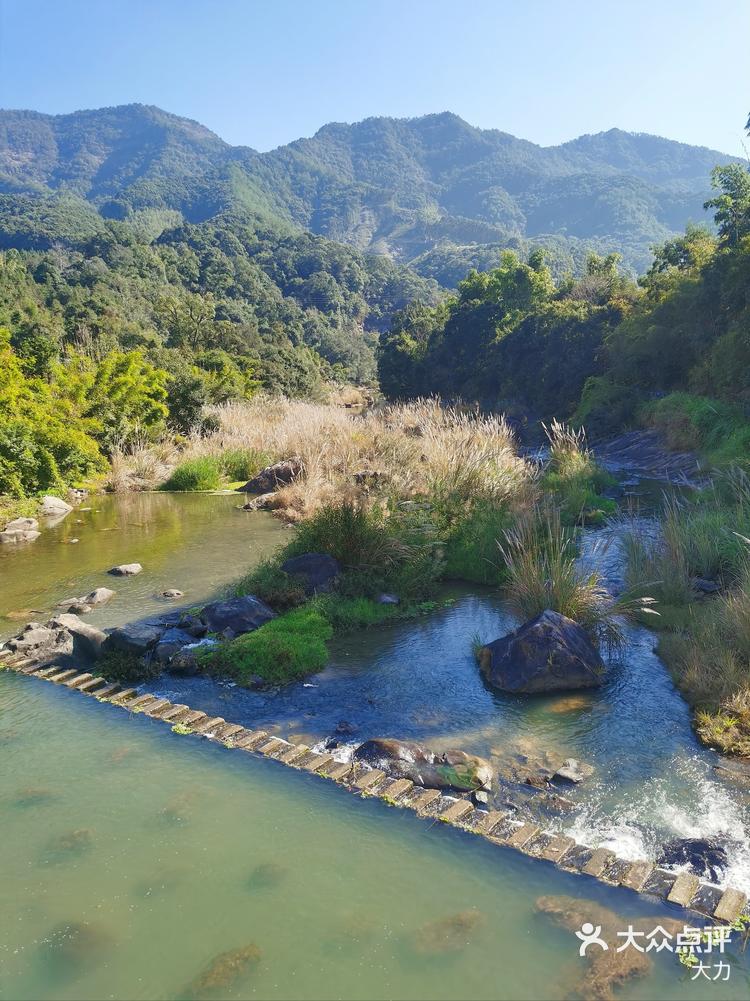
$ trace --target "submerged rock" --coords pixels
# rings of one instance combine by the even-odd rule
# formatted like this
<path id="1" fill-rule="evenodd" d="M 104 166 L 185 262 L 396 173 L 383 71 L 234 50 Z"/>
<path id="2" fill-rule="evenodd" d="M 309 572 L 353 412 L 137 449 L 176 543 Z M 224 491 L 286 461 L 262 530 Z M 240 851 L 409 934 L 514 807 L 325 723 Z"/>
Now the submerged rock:
<path id="1" fill-rule="evenodd" d="M 689 867 L 692 872 L 714 883 L 720 882 L 728 864 L 727 840 L 719 838 L 678 838 L 670 841 L 663 846 L 657 861 L 658 865 L 679 868 Z"/>
<path id="2" fill-rule="evenodd" d="M 128 564 L 123 564 L 113 567 L 108 571 L 111 575 L 120 576 L 133 576 L 141 573 L 143 568 L 140 563 L 132 563 Z"/>
<path id="3" fill-rule="evenodd" d="M 534 693 L 601 686 L 605 672 L 604 663 L 586 632 L 579 624 L 555 611 L 546 610 L 534 619 L 526 623 L 510 634 L 481 648 L 478 655 L 481 670 L 488 684 L 501 691 L 516 693 Z"/>
<path id="4" fill-rule="evenodd" d="M 547 916 L 574 935 L 585 925 L 591 925 L 591 931 L 600 928 L 599 936 L 609 945 L 608 951 L 596 946 L 589 946 L 582 962 L 586 964 L 583 976 L 574 984 L 561 986 L 560 996 L 574 995 L 592 1001 L 613 1001 L 615 987 L 635 976 L 643 976 L 652 969 L 652 961 L 648 954 L 632 947 L 617 952 L 617 946 L 623 942 L 617 934 L 632 925 L 635 930 L 647 934 L 659 926 L 673 937 L 684 930 L 684 923 L 662 916 L 637 919 L 621 916 L 591 901 L 565 896 L 543 896 L 536 900 L 536 911 Z"/>
<path id="5" fill-rule="evenodd" d="M 161 592 L 160 597 L 167 600 L 172 600 L 177 599 L 183 597 L 183 592 L 180 590 L 172 588 L 173 589 L 167 589 Z"/>
<path id="6" fill-rule="evenodd" d="M 52 965 L 57 975 L 70 976 L 77 974 L 83 968 L 94 965 L 103 959 L 105 951 L 113 945 L 113 938 L 110 933 L 100 926 L 87 922 L 72 921 L 61 923 L 52 930 L 41 943 L 41 951 L 46 961 Z"/>
<path id="7" fill-rule="evenodd" d="M 87 828 L 81 828 L 66 833 L 54 839 L 49 843 L 47 857 L 48 861 L 60 862 L 83 854 L 93 847 L 93 835 L 91 830 Z"/>
<path id="8" fill-rule="evenodd" d="M 460 790 L 490 789 L 494 772 L 489 762 L 482 758 L 460 750 L 451 750 L 436 752 L 418 743 L 385 738 L 376 738 L 363 742 L 354 753 L 354 760 L 362 761 L 391 775 L 408 778 L 418 784 L 432 788 L 452 788 Z"/>
<path id="9" fill-rule="evenodd" d="M 288 559 L 281 564 L 281 570 L 289 575 L 301 578 L 304 583 L 305 592 L 309 596 L 318 593 L 326 593 L 331 590 L 341 571 L 338 561 L 329 555 L 320 553 L 306 553 Z"/>
<path id="10" fill-rule="evenodd" d="M 270 888 L 278 885 L 285 879 L 288 874 L 288 870 L 285 866 L 272 862 L 260 864 L 253 869 L 248 880 L 248 888 L 253 890 Z"/>
<path id="11" fill-rule="evenodd" d="M 203 621 L 210 632 L 234 636 L 253 631 L 276 616 L 273 610 L 258 598 L 251 595 L 210 603 L 203 608 L 201 615 Z"/>
<path id="12" fill-rule="evenodd" d="M 260 961 L 262 953 L 257 945 L 251 944 L 244 947 L 219 954 L 207 966 L 188 986 L 182 996 L 188 999 L 219 998 L 226 998 L 230 990 Z"/>
<path id="13" fill-rule="evenodd" d="M 14 802 L 16 806 L 24 808 L 47 804 L 55 799 L 55 794 L 51 789 L 44 787 L 34 787 L 30 786 L 18 790 L 16 794 Z"/>
<path id="14" fill-rule="evenodd" d="M 256 494 L 264 494 L 275 491 L 280 487 L 287 485 L 294 481 L 303 472 L 303 464 L 301 459 L 297 457 L 292 457 L 264 468 L 237 491 Z"/>
<path id="15" fill-rule="evenodd" d="M 414 951 L 422 956 L 434 956 L 462 951 L 470 944 L 473 935 L 484 920 L 484 915 L 476 909 L 470 909 L 426 924 L 416 931 L 411 938 L 411 944 Z"/>

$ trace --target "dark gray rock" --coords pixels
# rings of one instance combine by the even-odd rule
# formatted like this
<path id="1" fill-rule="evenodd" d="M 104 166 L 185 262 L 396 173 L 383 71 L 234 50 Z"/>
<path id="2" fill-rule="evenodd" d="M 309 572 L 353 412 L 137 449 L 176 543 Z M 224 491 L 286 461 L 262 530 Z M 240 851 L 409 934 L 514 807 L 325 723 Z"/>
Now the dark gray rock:
<path id="1" fill-rule="evenodd" d="M 155 648 L 154 655 L 157 661 L 161 663 L 166 663 L 170 662 L 177 652 L 188 645 L 194 644 L 195 639 L 190 633 L 177 627 L 170 627 L 163 632 Z"/>
<path id="2" fill-rule="evenodd" d="M 250 595 L 210 603 L 204 607 L 201 613 L 201 617 L 209 632 L 220 633 L 228 637 L 227 632 L 235 636 L 252 631 L 275 617 L 275 613 L 261 600 Z"/>
<path id="3" fill-rule="evenodd" d="M 143 620 L 118 627 L 112 630 L 108 636 L 104 645 L 105 651 L 117 651 L 142 656 L 154 648 L 160 640 L 166 628 L 164 624 L 155 620 Z"/>
<path id="4" fill-rule="evenodd" d="M 534 693 L 594 687 L 602 683 L 605 673 L 605 666 L 598 652 L 585 631 L 579 624 L 555 611 L 546 610 L 534 619 L 526 623 L 510 634 L 481 648 L 478 657 L 482 672 L 489 686 L 502 691 L 516 693 Z"/>
<path id="5" fill-rule="evenodd" d="M 239 488 L 239 492 L 258 494 L 264 494 L 275 491 L 281 486 L 287 485 L 295 480 L 303 471 L 303 461 L 297 457 L 292 457 L 264 468 L 254 477 L 246 483 L 243 487 Z"/>
<path id="6" fill-rule="evenodd" d="M 721 589 L 720 584 L 713 580 L 698 577 L 693 580 L 693 588 L 701 595 L 712 595 L 718 593 Z"/>
<path id="7" fill-rule="evenodd" d="M 494 773 L 489 762 L 482 758 L 459 750 L 436 752 L 416 742 L 402 741 L 386 738 L 376 738 L 363 742 L 354 753 L 354 760 L 362 761 L 391 775 L 410 779 L 417 784 L 433 788 L 452 788 L 461 790 L 490 789 Z"/>
<path id="8" fill-rule="evenodd" d="M 329 555 L 320 553 L 307 553 L 287 559 L 281 566 L 282 571 L 288 574 L 302 579 L 306 594 L 327 593 L 332 589 L 341 571 L 338 561 Z"/>
<path id="9" fill-rule="evenodd" d="M 656 861 L 658 865 L 679 868 L 687 866 L 696 874 L 714 883 L 721 882 L 728 862 L 727 840 L 720 838 L 679 838 L 666 843 Z"/>

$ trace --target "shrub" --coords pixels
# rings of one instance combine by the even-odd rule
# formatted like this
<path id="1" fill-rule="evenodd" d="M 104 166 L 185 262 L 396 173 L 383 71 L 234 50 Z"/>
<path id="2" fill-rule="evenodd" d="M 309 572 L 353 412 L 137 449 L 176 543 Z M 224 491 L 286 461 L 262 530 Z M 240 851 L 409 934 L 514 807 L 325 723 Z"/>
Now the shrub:
<path id="1" fill-rule="evenodd" d="M 219 462 L 216 458 L 205 456 L 186 460 L 176 467 L 161 489 L 177 491 L 196 491 L 217 489 L 220 485 L 221 479 Z"/>
<path id="2" fill-rule="evenodd" d="M 239 580 L 233 589 L 236 595 L 253 594 L 277 611 L 284 611 L 304 603 L 307 597 L 303 581 L 281 570 L 280 565 L 284 558 L 284 554 L 262 562 L 249 573 Z"/>
<path id="3" fill-rule="evenodd" d="M 380 570 L 391 567 L 406 557 L 409 549 L 389 531 L 381 512 L 362 503 L 345 502 L 323 506 L 315 515 L 299 526 L 295 539 L 287 548 L 287 555 L 309 552 L 325 553 L 335 558 L 343 567 L 359 570 Z"/>
<path id="4" fill-rule="evenodd" d="M 542 487 L 556 495 L 563 521 L 567 524 L 584 523 L 599 524 L 616 511 L 616 504 L 612 499 L 601 496 L 600 491 L 615 483 L 614 479 L 597 465 L 591 451 L 586 447 L 584 431 L 571 429 L 554 420 L 549 428 L 544 427 L 550 444 L 550 455 L 542 481 Z"/>
<path id="5" fill-rule="evenodd" d="M 161 672 L 161 667 L 158 662 L 145 660 L 132 654 L 121 651 L 107 651 L 97 660 L 97 669 L 106 680 L 129 683 L 138 683 L 145 680 L 157 677 Z"/>
<path id="6" fill-rule="evenodd" d="M 221 453 L 218 457 L 223 474 L 230 482 L 245 481 L 250 479 L 272 462 L 271 457 L 266 453 L 249 448 L 232 448 Z"/>
<path id="7" fill-rule="evenodd" d="M 256 676 L 271 684 L 285 684 L 320 670 L 325 666 L 328 657 L 327 642 L 332 636 L 332 627 L 323 615 L 311 608 L 299 608 L 266 623 L 255 631 L 246 634 L 201 655 L 201 663 L 210 672 L 229 676 L 246 685 Z"/>
<path id="8" fill-rule="evenodd" d="M 508 509 L 477 506 L 460 521 L 448 537 L 445 548 L 445 576 L 450 579 L 457 579 L 483 584 L 498 584 L 504 579 L 505 566 L 498 552 L 497 541 L 502 539 L 511 522 L 511 516 Z"/>
<path id="9" fill-rule="evenodd" d="M 505 533 L 504 541 L 499 544 L 507 575 L 506 594 L 514 610 L 525 620 L 530 620 L 550 608 L 577 622 L 586 629 L 594 640 L 610 648 L 620 646 L 623 640 L 621 617 L 633 611 L 633 606 L 646 610 L 653 600 L 645 597 L 631 601 L 626 597 L 615 600 L 606 590 L 597 571 L 585 574 L 576 565 L 575 536 L 563 526 L 557 508 L 546 507 L 536 509 L 515 527 Z"/>

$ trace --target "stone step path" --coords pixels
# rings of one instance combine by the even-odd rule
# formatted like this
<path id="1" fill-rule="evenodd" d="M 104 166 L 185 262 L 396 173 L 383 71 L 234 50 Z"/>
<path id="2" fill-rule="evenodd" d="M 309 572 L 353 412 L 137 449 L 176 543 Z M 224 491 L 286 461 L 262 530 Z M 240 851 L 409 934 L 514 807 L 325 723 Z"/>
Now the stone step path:
<path id="1" fill-rule="evenodd" d="M 544 830 L 532 823 L 518 821 L 508 813 L 478 808 L 468 799 L 421 787 L 404 778 L 395 778 L 359 762 L 339 762 L 331 754 L 315 752 L 304 745 L 296 745 L 261 730 L 256 731 L 154 695 L 111 683 L 89 673 L 55 667 L 41 668 L 25 658 L 0 650 L 0 667 L 66 687 L 132 713 L 143 714 L 170 725 L 175 733 L 200 736 L 223 743 L 227 747 L 269 758 L 284 765 L 333 781 L 360 797 L 377 797 L 389 805 L 412 810 L 421 818 L 444 823 L 476 835 L 493 844 L 515 850 L 568 871 L 663 900 L 717 922 L 732 924 L 742 915 L 750 915 L 747 895 L 733 888 L 722 889 L 691 874 L 670 872 L 646 860 L 624 860 L 608 849 L 586 847 L 559 833 Z"/>

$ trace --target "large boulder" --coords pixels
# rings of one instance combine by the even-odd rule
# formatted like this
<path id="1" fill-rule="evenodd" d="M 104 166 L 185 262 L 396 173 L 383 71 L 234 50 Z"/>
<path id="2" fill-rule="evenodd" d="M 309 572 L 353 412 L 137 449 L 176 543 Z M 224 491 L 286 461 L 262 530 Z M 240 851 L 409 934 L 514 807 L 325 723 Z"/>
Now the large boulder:
<path id="1" fill-rule="evenodd" d="M 51 622 L 60 626 L 73 637 L 73 652 L 88 658 L 95 659 L 100 655 L 107 636 L 103 631 L 88 623 L 83 622 L 77 615 L 65 613 L 57 616 Z"/>
<path id="2" fill-rule="evenodd" d="M 290 575 L 298 577 L 303 580 L 305 591 L 308 596 L 318 593 L 325 593 L 330 591 L 341 571 L 338 561 L 329 555 L 318 553 L 306 553 L 287 559 L 281 566 L 281 570 Z"/>
<path id="3" fill-rule="evenodd" d="M 112 630 L 108 636 L 104 645 L 105 651 L 116 651 L 139 656 L 143 656 L 155 647 L 160 640 L 166 629 L 166 624 L 157 620 L 142 620 L 118 627 Z"/>
<path id="4" fill-rule="evenodd" d="M 50 495 L 43 497 L 40 507 L 40 513 L 46 517 L 58 518 L 68 514 L 73 510 L 72 506 L 60 498 Z"/>
<path id="5" fill-rule="evenodd" d="M 605 665 L 587 633 L 580 625 L 558 612 L 546 610 L 534 619 L 526 623 L 510 634 L 481 648 L 478 655 L 480 667 L 488 684 L 497 690 L 514 693 L 535 693 L 594 687 L 602 683 L 605 672 Z"/>
<path id="6" fill-rule="evenodd" d="M 206 605 L 201 612 L 201 617 L 209 632 L 222 634 L 228 638 L 252 631 L 275 617 L 274 611 L 258 598 L 251 595 L 247 595 L 226 600 L 218 601 Z"/>
<path id="7" fill-rule="evenodd" d="M 13 520 L 6 525 L 4 530 L 0 534 L 0 543 L 9 544 L 14 544 L 33 541 L 41 535 L 38 529 L 38 523 L 36 519 L 28 517 L 21 517 Z"/>
<path id="8" fill-rule="evenodd" d="M 459 790 L 490 789 L 494 773 L 489 762 L 482 758 L 459 750 L 435 751 L 418 743 L 385 738 L 376 738 L 363 742 L 354 753 L 354 759 L 380 769 L 393 776 L 408 778 L 417 784 L 432 788 L 451 788 Z"/>
<path id="9" fill-rule="evenodd" d="M 293 457 L 271 465 L 262 470 L 239 489 L 239 492 L 258 494 L 266 494 L 292 482 L 300 475 L 303 469 L 303 464 L 301 458 Z"/>
<path id="10" fill-rule="evenodd" d="M 154 655 L 157 661 L 161 663 L 169 663 L 173 658 L 182 648 L 195 643 L 195 637 L 183 629 L 176 627 L 170 627 L 163 632 L 156 646 Z"/>

